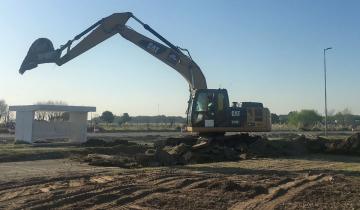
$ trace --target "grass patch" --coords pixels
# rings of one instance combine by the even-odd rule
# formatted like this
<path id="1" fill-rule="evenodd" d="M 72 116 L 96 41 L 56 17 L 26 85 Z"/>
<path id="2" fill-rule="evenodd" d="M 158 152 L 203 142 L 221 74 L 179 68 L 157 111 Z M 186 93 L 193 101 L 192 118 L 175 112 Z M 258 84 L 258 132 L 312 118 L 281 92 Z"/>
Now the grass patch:
<path id="1" fill-rule="evenodd" d="M 24 144 L 4 144 L 0 146 L 0 162 L 4 162 L 27 161 L 36 160 L 53 159 L 57 159 L 70 157 L 72 155 L 85 153 L 85 148 L 75 147 L 38 147 L 30 145 Z"/>
<path id="2" fill-rule="evenodd" d="M 120 126 L 116 124 L 112 123 L 113 124 L 100 124 L 101 129 L 102 127 L 102 132 L 171 132 L 180 131 L 182 126 L 178 125 L 171 126 L 163 124 L 128 124 Z"/>

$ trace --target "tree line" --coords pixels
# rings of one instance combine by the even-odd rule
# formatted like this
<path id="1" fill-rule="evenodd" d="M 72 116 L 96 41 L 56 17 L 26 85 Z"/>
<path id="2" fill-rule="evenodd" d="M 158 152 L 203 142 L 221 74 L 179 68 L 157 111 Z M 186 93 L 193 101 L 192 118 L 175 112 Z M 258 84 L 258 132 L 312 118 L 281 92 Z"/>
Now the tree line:
<path id="1" fill-rule="evenodd" d="M 127 123 L 142 124 L 168 124 L 172 125 L 179 124 L 186 124 L 186 118 L 179 116 L 167 116 L 163 115 L 153 116 L 130 116 L 127 112 L 119 116 L 115 115 L 110 111 L 104 111 L 100 116 L 93 119 L 94 123 L 115 123 L 121 126 L 122 125 Z M 284 115 L 278 115 L 274 113 L 271 114 L 271 118 L 272 124 L 278 124 L 294 126 L 299 129 L 311 129 L 315 127 L 320 127 L 324 126 L 325 122 L 324 116 L 320 115 L 317 111 L 310 109 L 306 109 L 298 111 L 292 111 Z M 349 109 L 345 109 L 338 112 L 330 112 L 327 121 L 329 126 L 340 128 L 353 128 L 360 127 L 360 115 L 353 115 Z M 54 121 L 54 120 L 65 121 L 69 119 L 69 114 L 65 112 L 35 112 L 35 120 L 39 120 Z M 12 115 L 5 100 L 0 99 L 0 124 L 6 125 L 13 122 Z M 67 103 L 62 101 L 47 101 L 35 103 L 38 104 L 63 105 L 67 105 Z"/>
<path id="2" fill-rule="evenodd" d="M 9 112 L 9 108 L 5 100 L 1 99 L 0 100 L 0 124 L 2 121 L 5 125 L 6 124 L 11 121 L 12 116 L 10 110 Z"/>
<path id="3" fill-rule="evenodd" d="M 93 119 L 97 123 L 101 122 L 106 123 L 115 123 L 121 126 L 122 125 L 127 123 L 142 124 L 142 123 L 146 124 L 159 123 L 168 124 L 172 125 L 181 123 L 182 124 L 186 122 L 186 118 L 184 118 L 180 116 L 167 116 L 163 115 L 153 116 L 131 116 L 127 113 L 123 113 L 120 117 L 115 115 L 110 111 L 105 111 L 101 114 L 102 115 Z"/>
<path id="4" fill-rule="evenodd" d="M 292 111 L 285 115 L 278 115 L 274 113 L 271 114 L 271 119 L 273 124 L 286 124 L 294 126 L 300 129 L 311 129 L 311 128 L 324 126 L 325 122 L 325 117 L 319 114 L 317 111 L 309 109 L 305 109 L 300 111 Z M 355 128 L 360 125 L 360 115 L 353 115 L 349 109 L 345 109 L 336 113 L 330 113 L 327 118 L 327 122 L 329 126 L 340 128 Z"/>

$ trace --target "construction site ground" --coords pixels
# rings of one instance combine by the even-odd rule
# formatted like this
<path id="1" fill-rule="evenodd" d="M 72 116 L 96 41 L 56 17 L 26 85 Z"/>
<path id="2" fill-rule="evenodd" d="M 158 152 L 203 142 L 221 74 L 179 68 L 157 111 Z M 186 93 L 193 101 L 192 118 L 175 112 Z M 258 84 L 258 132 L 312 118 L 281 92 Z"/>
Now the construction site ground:
<path id="1" fill-rule="evenodd" d="M 85 148 L 81 146 L 53 144 L 39 146 L 17 145 L 10 143 L 11 137 L 5 137 L 0 147 L 0 209 L 136 209 L 360 209 L 360 155 L 318 153 L 308 154 L 256 156 L 252 155 L 235 161 L 215 161 L 204 163 L 175 164 L 166 166 L 128 167 L 99 166 L 91 165 L 79 156 L 87 156 L 98 151 L 107 153 L 111 150 L 100 150 Z M 166 134 L 156 135 L 145 134 L 140 136 L 120 136 L 124 139 L 146 145 L 155 140 L 167 138 Z M 281 134 L 278 138 L 282 136 L 287 138 L 288 134 Z M 116 144 L 117 149 L 121 148 Z"/>

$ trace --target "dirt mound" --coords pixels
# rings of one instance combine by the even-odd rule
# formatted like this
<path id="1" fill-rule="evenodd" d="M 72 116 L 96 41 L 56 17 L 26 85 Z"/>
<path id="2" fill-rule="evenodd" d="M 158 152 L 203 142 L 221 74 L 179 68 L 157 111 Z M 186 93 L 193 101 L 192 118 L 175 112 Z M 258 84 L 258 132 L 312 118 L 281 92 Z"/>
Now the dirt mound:
<path id="1" fill-rule="evenodd" d="M 340 144 L 340 147 L 349 152 L 355 154 L 360 154 L 360 133 L 357 133 L 349 137 L 344 141 Z"/>
<path id="2" fill-rule="evenodd" d="M 243 134 L 238 135 L 215 137 L 208 139 L 201 137 L 188 136 L 175 138 L 170 138 L 154 142 L 154 146 L 142 145 L 119 139 L 117 140 L 107 141 L 100 139 L 91 139 L 83 145 L 88 146 L 87 150 L 90 155 L 86 157 L 86 161 L 94 165 L 108 166 L 135 167 L 158 166 L 179 165 L 227 161 L 236 161 L 256 157 L 270 157 L 293 156 L 299 156 L 316 153 L 360 154 L 360 134 L 356 134 L 344 140 L 331 140 L 314 136 L 296 135 L 292 139 L 272 140 L 268 140 L 266 136 Z"/>
<path id="3" fill-rule="evenodd" d="M 191 146 L 195 145 L 197 141 L 197 137 L 191 136 L 182 136 L 180 137 L 172 137 L 154 142 L 154 147 L 157 148 L 163 148 L 166 146 L 174 146 L 178 145 L 182 143 L 187 145 L 191 145 Z"/>
<path id="4" fill-rule="evenodd" d="M 356 155 L 360 155 L 360 133 L 356 133 L 351 136 L 345 139 L 341 140 L 334 141 L 330 143 L 326 144 L 327 148 L 327 151 L 332 153 L 341 154 Z"/>
<path id="5" fill-rule="evenodd" d="M 148 146 L 139 144 L 125 140 L 119 139 L 107 139 L 91 138 L 86 142 L 81 145 L 86 148 L 84 153 L 87 155 L 82 158 L 84 162 L 88 162 L 90 165 L 103 166 L 114 166 L 119 167 L 130 168 L 142 166 L 136 159 L 137 155 L 145 153 L 148 149 Z"/>
<path id="6" fill-rule="evenodd" d="M 146 154 L 138 156 L 138 160 L 140 160 L 142 165 L 181 165 L 191 163 L 204 163 L 208 162 L 231 161 L 247 158 L 249 152 L 253 154 L 251 151 L 255 149 L 250 146 L 253 144 L 262 145 L 266 144 L 268 140 L 266 138 L 259 136 L 252 136 L 248 134 L 240 134 L 231 136 L 215 137 L 211 139 L 200 138 L 192 136 L 188 136 L 179 138 L 170 138 L 153 143 L 155 148 L 146 151 Z M 260 152 L 256 153 L 260 155 Z"/>
<path id="7" fill-rule="evenodd" d="M 360 133 L 356 133 L 351 136 L 345 139 L 328 139 L 320 137 L 305 136 L 303 135 L 298 137 L 294 139 L 294 142 L 296 142 L 299 144 L 303 145 L 304 147 L 307 151 L 307 153 L 329 153 L 333 154 L 354 155 L 360 155 Z"/>
<path id="8" fill-rule="evenodd" d="M 92 147 L 88 149 L 93 153 L 102 155 L 90 155 L 85 159 L 92 164 L 105 166 L 109 165 L 118 166 L 134 167 L 178 165 L 226 161 L 235 161 L 255 157 L 262 157 L 306 154 L 308 151 L 306 147 L 309 139 L 301 138 L 291 141 L 271 141 L 263 136 L 244 134 L 237 135 L 214 137 L 210 139 L 200 137 L 188 136 L 176 138 L 170 138 L 158 141 L 154 143 L 154 147 L 145 146 L 125 141 L 119 141 L 120 143 L 106 141 L 95 139 L 91 139 L 84 145 L 100 145 L 97 147 Z M 121 158 L 116 156 L 124 156 L 129 158 Z M 101 159 L 104 159 L 102 164 Z"/>
<path id="9" fill-rule="evenodd" d="M 112 166 L 126 168 L 132 168 L 137 167 L 137 163 L 134 158 L 127 157 L 116 155 L 118 156 L 112 155 L 93 154 L 89 154 L 85 159 L 85 161 L 89 163 L 89 165 L 102 166 Z"/>

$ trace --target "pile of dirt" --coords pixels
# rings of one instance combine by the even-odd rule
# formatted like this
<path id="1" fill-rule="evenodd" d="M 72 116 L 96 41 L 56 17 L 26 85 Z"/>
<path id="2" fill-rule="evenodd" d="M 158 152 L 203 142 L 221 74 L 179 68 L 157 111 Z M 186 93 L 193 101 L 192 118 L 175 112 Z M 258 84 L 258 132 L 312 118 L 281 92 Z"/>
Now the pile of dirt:
<path id="1" fill-rule="evenodd" d="M 109 166 L 127 168 L 132 168 L 137 167 L 137 164 L 134 158 L 117 155 L 113 155 L 95 154 L 88 154 L 85 159 L 85 161 L 89 163 L 90 165 L 101 166 Z"/>
<path id="2" fill-rule="evenodd" d="M 91 139 L 83 145 L 88 146 L 88 156 L 84 159 L 92 165 L 130 167 L 149 167 L 190 164 L 229 161 L 236 161 L 256 157 L 271 157 L 294 156 L 300 156 L 317 153 L 328 153 L 351 154 L 360 155 L 360 133 L 356 134 L 344 140 L 331 140 L 319 137 L 301 135 L 295 136 L 291 139 L 273 140 L 268 140 L 266 136 L 252 135 L 246 133 L 229 136 L 214 137 L 210 139 L 192 136 L 187 136 L 156 141 L 153 146 L 139 144 L 122 140 L 112 141 L 107 141 L 99 139 Z"/>
<path id="3" fill-rule="evenodd" d="M 208 139 L 200 137 L 189 136 L 177 138 L 170 138 L 158 141 L 154 143 L 154 148 L 150 148 L 143 154 L 136 154 L 136 162 L 141 166 L 155 166 L 178 165 L 227 161 L 235 161 L 248 158 L 262 156 L 278 156 L 291 153 L 287 149 L 280 148 L 275 145 L 265 137 L 263 136 L 244 134 L 238 134 L 238 135 L 215 137 Z"/>
<path id="4" fill-rule="evenodd" d="M 85 147 L 85 152 L 86 156 L 82 158 L 86 163 L 87 161 L 90 165 L 103 166 L 113 166 L 127 168 L 131 168 L 141 166 L 137 162 L 135 158 L 138 154 L 142 154 L 145 153 L 149 146 L 135 143 L 136 142 L 130 142 L 126 140 L 120 139 L 108 139 L 94 138 L 90 138 L 88 141 L 82 144 L 82 147 Z"/>
<path id="5" fill-rule="evenodd" d="M 328 153 L 332 154 L 353 155 L 360 155 L 360 133 L 356 133 L 345 139 L 328 139 L 320 137 L 318 137 L 306 136 L 302 135 L 294 139 L 294 143 L 295 142 L 299 143 L 304 146 L 308 153 Z"/>
<path id="6" fill-rule="evenodd" d="M 262 140 L 262 137 L 258 136 L 251 136 L 248 134 L 241 134 L 237 135 L 220 137 L 215 137 L 211 139 L 199 138 L 191 136 L 183 138 L 171 138 L 161 141 L 155 143 L 155 151 L 152 158 L 156 160 L 161 165 L 188 164 L 224 161 L 238 160 L 245 157 L 241 156 L 247 152 L 250 144 Z"/>
<path id="7" fill-rule="evenodd" d="M 356 155 L 360 155 L 360 133 L 356 133 L 351 136 L 345 139 L 341 140 L 337 140 L 330 143 L 326 144 L 326 148 L 328 152 L 333 153 L 339 154 Z"/>
<path id="8" fill-rule="evenodd" d="M 256 142 L 256 147 L 263 148 L 267 146 L 259 146 L 267 144 L 267 140 L 260 136 L 251 136 L 248 134 L 239 134 L 239 135 L 220 137 L 213 139 L 207 139 L 191 136 L 187 136 L 175 138 L 171 137 L 163 140 L 156 141 L 153 146 L 145 145 L 141 145 L 133 142 L 123 141 L 110 141 L 102 139 L 90 139 L 82 145 L 87 148 L 87 156 L 83 159 L 91 165 L 111 166 L 132 167 L 160 166 L 177 165 L 224 161 L 238 160 L 247 158 L 246 152 L 251 151 L 255 151 L 255 147 L 249 146 Z M 261 152 L 257 152 L 259 155 Z"/>

